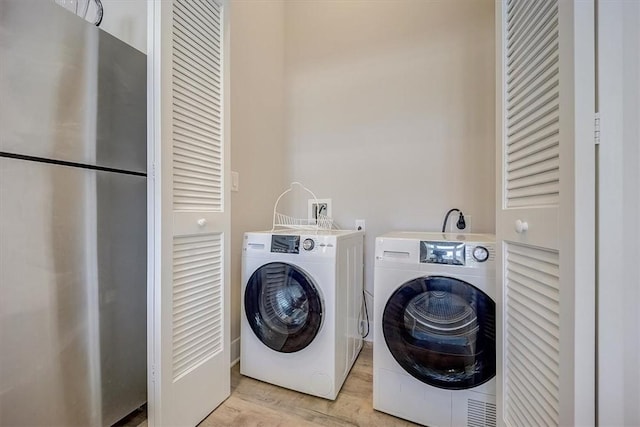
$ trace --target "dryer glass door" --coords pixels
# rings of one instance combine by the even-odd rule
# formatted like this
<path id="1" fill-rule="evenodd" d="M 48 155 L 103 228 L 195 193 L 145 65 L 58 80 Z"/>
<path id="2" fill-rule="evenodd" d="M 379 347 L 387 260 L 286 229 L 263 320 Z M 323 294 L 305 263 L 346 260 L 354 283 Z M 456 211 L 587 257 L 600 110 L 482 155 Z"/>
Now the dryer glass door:
<path id="1" fill-rule="evenodd" d="M 383 313 L 382 325 L 386 343 L 395 360 L 410 374 L 424 383 L 444 389 L 465 389 L 475 387 L 493 378 L 496 372 L 495 313 L 495 303 L 484 293 L 467 282 L 450 277 L 430 276 L 412 280 L 400 286 L 388 300 Z"/>
<path id="2" fill-rule="evenodd" d="M 321 297 L 311 278 L 300 268 L 290 264 L 278 262 L 274 262 L 263 265 L 253 273 L 247 284 L 244 297 L 245 312 L 249 324 L 256 335 L 265 345 L 278 352 L 289 353 L 298 351 L 308 346 L 313 340 L 320 329 L 322 317 L 322 302 Z"/>

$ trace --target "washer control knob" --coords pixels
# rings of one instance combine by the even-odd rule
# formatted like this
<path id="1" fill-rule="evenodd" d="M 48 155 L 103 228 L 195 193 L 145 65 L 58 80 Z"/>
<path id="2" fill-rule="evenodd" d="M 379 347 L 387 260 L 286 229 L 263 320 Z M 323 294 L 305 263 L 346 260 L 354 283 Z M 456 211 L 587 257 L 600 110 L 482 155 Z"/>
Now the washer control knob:
<path id="1" fill-rule="evenodd" d="M 472 254 L 474 259 L 478 262 L 483 262 L 487 261 L 489 257 L 489 253 L 488 249 L 482 246 L 476 246 L 473 250 Z"/>
<path id="2" fill-rule="evenodd" d="M 315 247 L 315 243 L 312 238 L 308 238 L 303 241 L 303 249 L 306 251 L 310 251 Z"/>

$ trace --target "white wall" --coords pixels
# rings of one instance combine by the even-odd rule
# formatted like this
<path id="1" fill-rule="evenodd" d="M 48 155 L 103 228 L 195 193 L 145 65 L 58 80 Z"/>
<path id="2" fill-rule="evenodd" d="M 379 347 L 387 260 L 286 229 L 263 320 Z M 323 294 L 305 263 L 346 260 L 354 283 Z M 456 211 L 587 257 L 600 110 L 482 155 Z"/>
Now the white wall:
<path id="1" fill-rule="evenodd" d="M 147 0 L 102 0 L 104 12 L 102 22 L 99 27 L 109 33 L 131 45 L 142 52 L 147 53 Z M 94 17 L 91 8 L 88 12 L 88 16 Z"/>
<path id="2" fill-rule="evenodd" d="M 285 159 L 283 102 L 284 90 L 284 24 L 283 1 L 249 1 L 233 0 L 231 6 L 231 168 L 239 173 L 239 192 L 231 192 L 232 225 L 231 244 L 231 323 L 232 361 L 239 357 L 239 348 L 241 297 L 241 253 L 243 232 L 271 229 L 273 204 L 285 185 Z"/>
<path id="3" fill-rule="evenodd" d="M 231 193 L 232 212 L 231 261 L 231 322 L 232 358 L 237 356 L 240 327 L 241 246 L 243 232 L 271 228 L 273 202 L 292 180 L 300 180 L 322 197 L 332 197 L 334 217 L 343 228 L 352 227 L 355 218 L 367 219 L 366 278 L 368 292 L 372 293 L 374 236 L 393 229 L 439 230 L 444 212 L 454 206 L 473 216 L 473 230 L 479 232 L 494 232 L 493 101 L 493 4 L 491 0 L 445 1 L 416 1 L 286 2 L 282 0 L 231 0 L 231 169 L 240 173 L 240 192 Z M 146 52 L 146 0 L 103 0 L 105 11 L 102 29 Z"/>
<path id="4" fill-rule="evenodd" d="M 640 113 L 640 2 L 619 1 L 600 1 L 598 9 L 599 41 L 599 109 L 601 116 L 601 143 L 599 147 L 599 234 L 598 323 L 598 420 L 600 426 L 624 425 L 631 426 L 640 425 L 640 367 L 638 363 L 640 350 L 640 264 L 637 257 L 640 252 Z"/>
<path id="5" fill-rule="evenodd" d="M 287 164 L 289 168 L 288 181 L 299 180 L 313 190 L 319 198 L 332 198 L 333 216 L 342 228 L 353 228 L 356 218 L 366 219 L 365 260 L 365 286 L 369 293 L 373 292 L 374 237 L 391 230 L 439 230 L 446 210 L 456 207 L 471 215 L 473 232 L 494 232 L 495 205 L 494 140 L 494 0 L 438 1 L 388 0 L 372 1 L 354 0 L 345 2 L 296 1 L 286 2 L 285 64 Z"/>
<path id="6" fill-rule="evenodd" d="M 147 2 L 156 0 L 101 0 L 103 7 L 103 17 L 101 22 L 99 28 L 141 51 L 147 54 Z M 95 0 L 89 0 L 86 16 L 86 20 L 93 23 L 97 16 L 97 10 Z M 76 3 L 66 0 L 49 0 L 56 3 L 61 7 L 66 7 L 71 13 L 75 13 Z"/>

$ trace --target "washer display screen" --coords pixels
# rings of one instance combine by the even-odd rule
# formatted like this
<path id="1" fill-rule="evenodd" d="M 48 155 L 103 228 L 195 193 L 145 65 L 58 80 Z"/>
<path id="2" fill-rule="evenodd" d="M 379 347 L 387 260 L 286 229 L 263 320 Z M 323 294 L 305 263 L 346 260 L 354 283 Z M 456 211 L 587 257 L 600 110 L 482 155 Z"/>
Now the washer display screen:
<path id="1" fill-rule="evenodd" d="M 414 279 L 401 285 L 388 300 L 383 313 L 382 325 L 385 341 L 393 357 L 412 376 L 425 383 L 439 388 L 456 390 L 475 387 L 493 378 L 496 372 L 495 316 L 495 304 L 490 297 L 469 283 L 454 278 L 439 276 L 431 276 Z"/>
<path id="2" fill-rule="evenodd" d="M 300 236 L 292 235 L 273 235 L 271 243 L 271 252 L 276 253 L 290 253 L 299 254 Z"/>

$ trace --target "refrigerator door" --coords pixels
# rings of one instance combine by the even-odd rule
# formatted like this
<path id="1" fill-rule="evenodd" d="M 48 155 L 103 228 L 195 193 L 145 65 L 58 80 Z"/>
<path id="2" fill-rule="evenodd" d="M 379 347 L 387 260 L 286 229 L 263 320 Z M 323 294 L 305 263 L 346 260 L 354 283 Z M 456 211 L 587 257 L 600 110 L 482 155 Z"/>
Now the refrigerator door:
<path id="1" fill-rule="evenodd" d="M 146 55 L 92 25 L 50 1 L 1 0 L 0 5 L 0 116 L 0 152 L 57 160 L 129 171 L 146 172 Z"/>
<path id="2" fill-rule="evenodd" d="M 0 425 L 23 426 L 81 425 L 87 426 L 110 425 L 146 401 L 146 178 L 142 177 L 0 157 L 0 308 Z"/>

